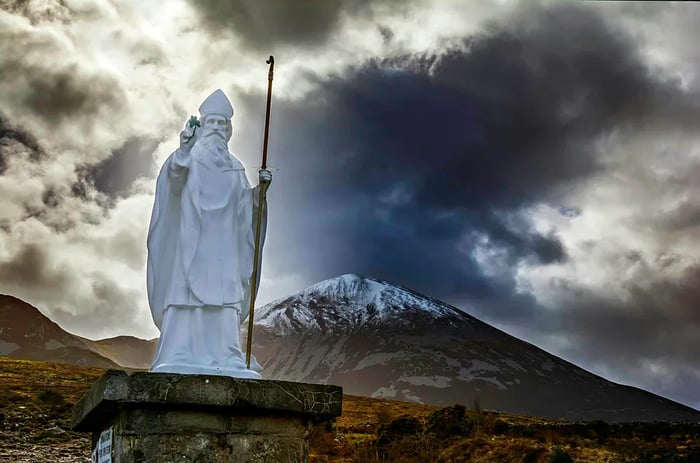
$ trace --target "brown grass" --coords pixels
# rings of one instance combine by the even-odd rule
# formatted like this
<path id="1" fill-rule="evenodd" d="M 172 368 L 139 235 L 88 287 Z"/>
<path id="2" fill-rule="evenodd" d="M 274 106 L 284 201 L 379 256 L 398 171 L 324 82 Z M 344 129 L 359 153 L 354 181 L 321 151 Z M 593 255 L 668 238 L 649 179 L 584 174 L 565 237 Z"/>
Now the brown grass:
<path id="1" fill-rule="evenodd" d="M 342 416 L 332 423 L 324 423 L 313 430 L 310 440 L 310 462 L 376 463 L 383 462 L 483 462 L 548 463 L 554 446 L 559 446 L 578 463 L 646 463 L 651 462 L 700 463 L 700 424 L 638 423 L 614 425 L 601 422 L 585 423 L 571 423 L 483 411 L 472 404 L 463 415 L 444 408 L 411 403 L 345 395 Z M 0 462 L 53 461 L 68 462 L 89 461 L 90 445 L 89 436 L 68 431 L 71 408 L 80 397 L 105 370 L 100 369 L 41 362 L 17 360 L 0 357 Z M 465 421 L 435 427 L 435 419 L 449 419 Z"/>

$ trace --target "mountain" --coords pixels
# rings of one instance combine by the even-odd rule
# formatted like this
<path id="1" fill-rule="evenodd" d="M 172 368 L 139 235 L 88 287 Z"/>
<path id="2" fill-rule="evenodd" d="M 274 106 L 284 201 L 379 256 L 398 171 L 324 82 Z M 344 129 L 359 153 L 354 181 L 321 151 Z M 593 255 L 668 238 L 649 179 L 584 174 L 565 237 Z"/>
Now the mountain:
<path id="1" fill-rule="evenodd" d="M 511 336 L 451 306 L 408 289 L 359 275 L 344 275 L 311 286 L 298 293 L 266 305 L 255 313 L 255 346 L 257 359 L 264 367 L 263 375 L 270 378 L 342 385 L 346 394 L 388 398 L 438 405 L 479 403 L 485 409 L 552 418 L 577 419 L 600 419 L 608 421 L 700 420 L 699 411 L 634 387 L 619 385 L 597 376 L 528 343 Z"/>
<path id="2" fill-rule="evenodd" d="M 133 337 L 125 336 L 96 341 L 89 340 L 66 332 L 31 305 L 12 296 L 0 295 L 0 355 L 18 359 L 39 360 L 107 368 L 125 368 L 144 369 L 149 367 L 155 348 L 155 340 L 147 341 Z"/>

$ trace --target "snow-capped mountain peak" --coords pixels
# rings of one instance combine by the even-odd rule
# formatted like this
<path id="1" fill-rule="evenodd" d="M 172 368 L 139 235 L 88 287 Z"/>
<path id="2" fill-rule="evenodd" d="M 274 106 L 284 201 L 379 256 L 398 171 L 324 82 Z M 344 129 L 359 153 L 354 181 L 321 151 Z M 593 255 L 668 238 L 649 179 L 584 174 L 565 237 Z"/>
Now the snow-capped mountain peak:
<path id="1" fill-rule="evenodd" d="M 373 278 L 356 274 L 346 274 L 314 284 L 295 294 L 272 302 L 258 309 L 255 318 L 256 324 L 284 333 L 296 330 L 310 331 L 321 330 L 325 332 L 340 329 L 344 331 L 355 329 L 370 323 L 387 322 L 392 319 L 402 319 L 409 313 L 417 313 L 429 318 L 456 317 L 471 319 L 468 315 L 448 305 L 426 297 L 407 289 Z"/>
<path id="2" fill-rule="evenodd" d="M 346 274 L 314 284 L 301 291 L 302 294 L 338 298 L 346 298 L 353 299 L 358 303 L 367 303 L 372 302 L 372 300 L 389 286 L 387 283 L 360 275 L 351 273 Z"/>

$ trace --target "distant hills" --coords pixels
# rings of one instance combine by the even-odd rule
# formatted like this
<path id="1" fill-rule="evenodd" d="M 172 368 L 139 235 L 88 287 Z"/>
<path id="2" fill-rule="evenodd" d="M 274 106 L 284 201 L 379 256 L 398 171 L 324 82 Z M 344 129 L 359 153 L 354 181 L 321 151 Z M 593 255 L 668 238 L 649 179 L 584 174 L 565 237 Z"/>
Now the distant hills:
<path id="1" fill-rule="evenodd" d="M 254 352 L 267 378 L 342 385 L 346 394 L 402 400 L 437 405 L 464 404 L 502 412 L 574 420 L 639 421 L 700 421 L 699 411 L 637 388 L 613 383 L 505 333 L 451 306 L 411 290 L 368 277 L 349 274 L 315 284 L 297 293 L 270 303 L 256 310 Z M 66 333 L 30 305 L 10 296 L 0 296 L 0 355 L 35 360 L 44 360 L 104 367 L 149 368 L 157 340 L 148 341 L 126 336 L 98 341 L 92 341 Z"/>
<path id="2" fill-rule="evenodd" d="M 129 336 L 122 336 L 96 341 L 69 334 L 29 304 L 14 297 L 0 294 L 0 355 L 20 359 L 49 361 L 105 368 L 121 368 L 148 369 L 158 340 L 144 340 Z"/>

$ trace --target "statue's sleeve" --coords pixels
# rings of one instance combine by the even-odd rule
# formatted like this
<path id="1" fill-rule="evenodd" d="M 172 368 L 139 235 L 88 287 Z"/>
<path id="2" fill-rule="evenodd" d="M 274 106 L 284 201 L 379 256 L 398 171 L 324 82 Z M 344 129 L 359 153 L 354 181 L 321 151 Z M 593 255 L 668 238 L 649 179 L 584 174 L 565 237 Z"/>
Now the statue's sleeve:
<path id="1" fill-rule="evenodd" d="M 180 149 L 177 149 L 171 156 L 168 169 L 168 175 L 173 187 L 181 189 L 186 181 L 189 172 L 191 161 L 191 157 L 190 153 L 187 153 Z"/>
<path id="2" fill-rule="evenodd" d="M 182 162 L 179 168 L 175 165 L 180 149 L 169 156 L 163 165 L 157 179 L 153 210 L 151 216 L 147 241 L 148 256 L 147 263 L 147 285 L 150 307 L 154 322 L 160 330 L 167 293 L 174 264 L 175 252 L 179 237 L 180 225 L 180 194 L 187 175 L 187 171 Z"/>

